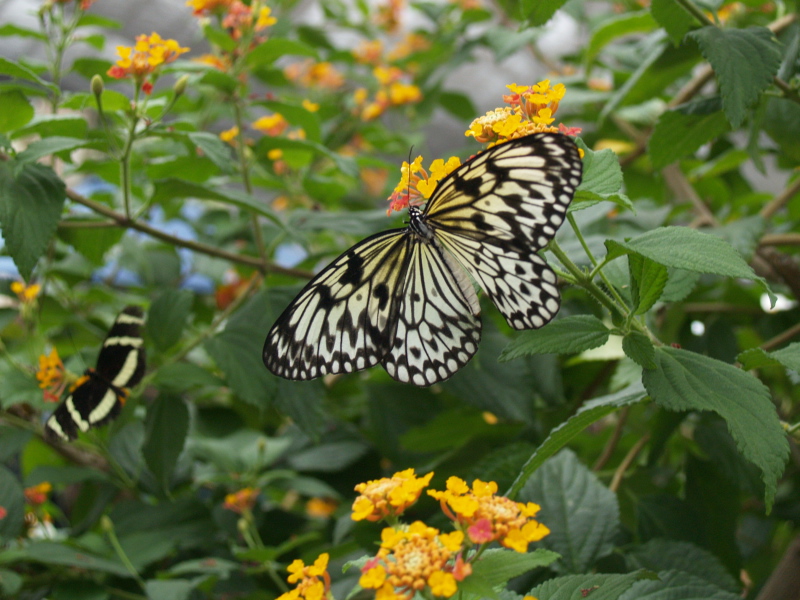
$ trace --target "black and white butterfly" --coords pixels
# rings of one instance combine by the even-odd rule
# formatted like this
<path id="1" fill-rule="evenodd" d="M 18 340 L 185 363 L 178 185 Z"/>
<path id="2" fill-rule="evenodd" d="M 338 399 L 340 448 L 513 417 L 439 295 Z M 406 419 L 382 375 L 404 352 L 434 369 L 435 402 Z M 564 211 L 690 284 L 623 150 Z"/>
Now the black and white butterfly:
<path id="1" fill-rule="evenodd" d="M 141 382 L 145 369 L 145 353 L 141 331 L 144 322 L 142 308 L 129 305 L 119 314 L 103 342 L 95 369 L 87 369 L 74 390 L 56 409 L 45 424 L 45 434 L 70 441 L 76 438 L 79 430 L 86 433 L 91 427 L 103 425 L 117 416 L 128 394 L 128 389 Z"/>
<path id="2" fill-rule="evenodd" d="M 269 370 L 284 378 L 306 381 L 330 373 L 350 373 L 381 363 L 393 379 L 425 387 L 449 378 L 469 361 L 477 350 L 481 334 L 480 307 L 470 276 L 483 289 L 514 329 L 538 328 L 549 322 L 561 307 L 556 275 L 537 252 L 547 245 L 562 223 L 582 175 L 582 163 L 575 143 L 567 136 L 554 133 L 539 133 L 509 141 L 480 153 L 442 179 L 422 210 L 410 206 L 408 226 L 372 235 L 349 249 L 312 279 L 276 321 L 266 337 L 262 359 Z"/>

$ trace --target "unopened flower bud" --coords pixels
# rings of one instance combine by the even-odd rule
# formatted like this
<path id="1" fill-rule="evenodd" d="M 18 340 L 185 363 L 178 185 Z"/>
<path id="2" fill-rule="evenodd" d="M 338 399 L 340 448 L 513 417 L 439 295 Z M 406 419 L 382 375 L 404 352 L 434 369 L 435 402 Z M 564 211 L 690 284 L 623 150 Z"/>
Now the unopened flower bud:
<path id="1" fill-rule="evenodd" d="M 104 84 L 103 80 L 101 76 L 95 73 L 91 80 L 90 86 L 92 93 L 96 96 L 100 96 L 104 89 Z"/>
<path id="2" fill-rule="evenodd" d="M 176 82 L 173 87 L 174 92 L 176 97 L 180 96 L 184 93 L 189 79 L 189 75 L 185 74 L 179 78 Z"/>

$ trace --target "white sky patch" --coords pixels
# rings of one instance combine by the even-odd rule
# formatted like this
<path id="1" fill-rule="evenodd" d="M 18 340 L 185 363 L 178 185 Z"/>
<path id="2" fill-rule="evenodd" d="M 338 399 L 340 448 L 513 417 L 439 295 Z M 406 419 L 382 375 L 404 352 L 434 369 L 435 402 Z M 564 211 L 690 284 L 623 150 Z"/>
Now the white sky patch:
<path id="1" fill-rule="evenodd" d="M 789 310 L 797 306 L 797 302 L 788 298 L 780 293 L 774 294 L 777 298 L 776 303 L 774 308 L 770 306 L 770 300 L 767 294 L 762 294 L 760 297 L 760 307 L 767 313 L 775 313 Z"/>

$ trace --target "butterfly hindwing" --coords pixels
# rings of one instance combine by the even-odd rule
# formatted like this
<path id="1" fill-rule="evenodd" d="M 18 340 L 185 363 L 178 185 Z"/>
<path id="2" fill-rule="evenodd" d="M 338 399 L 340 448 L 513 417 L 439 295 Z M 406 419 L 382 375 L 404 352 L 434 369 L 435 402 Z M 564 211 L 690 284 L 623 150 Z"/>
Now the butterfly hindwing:
<path id="1" fill-rule="evenodd" d="M 480 308 L 476 294 L 465 272 L 449 257 L 436 240 L 429 244 L 414 239 L 410 253 L 411 256 L 391 351 L 380 361 L 391 377 L 400 381 L 425 386 L 447 379 L 467 363 L 477 350 L 481 332 L 481 324 L 478 316 Z"/>
<path id="2" fill-rule="evenodd" d="M 127 389 L 139 383 L 144 375 L 145 365 L 145 354 L 140 330 L 144 323 L 142 309 L 131 306 L 125 308 L 116 319 L 104 341 L 99 354 L 96 369 L 88 369 L 69 396 L 60 404 L 46 422 L 45 431 L 47 435 L 69 441 L 75 439 L 80 431 L 86 432 L 92 427 L 103 425 L 117 416 L 127 395 Z"/>
<path id="3" fill-rule="evenodd" d="M 263 351 L 263 362 L 274 374 L 291 379 L 307 380 L 331 373 L 346 373 L 361 370 L 377 364 L 390 349 L 409 258 L 407 230 L 396 229 L 374 235 L 355 245 L 312 279 L 274 324 L 267 336 Z"/>

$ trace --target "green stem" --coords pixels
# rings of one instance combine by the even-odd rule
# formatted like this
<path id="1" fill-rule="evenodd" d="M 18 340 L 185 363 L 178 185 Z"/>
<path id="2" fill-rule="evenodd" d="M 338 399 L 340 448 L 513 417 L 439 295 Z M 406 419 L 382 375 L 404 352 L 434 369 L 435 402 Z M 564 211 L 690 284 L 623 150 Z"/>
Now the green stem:
<path id="1" fill-rule="evenodd" d="M 142 589 L 142 590 L 146 590 L 146 586 L 145 582 L 141 577 L 132 563 L 122 548 L 116 535 L 113 523 L 109 517 L 105 516 L 102 519 L 103 525 L 112 546 L 118 557 L 123 564 Z"/>
<path id="2" fill-rule="evenodd" d="M 568 213 L 567 217 L 570 224 L 586 254 L 594 267 L 587 276 L 588 281 L 593 281 L 595 276 L 599 276 L 606 286 L 608 292 L 614 299 L 619 307 L 624 307 L 624 312 L 627 313 L 628 309 L 626 304 L 615 288 L 608 279 L 590 249 L 576 222 L 572 213 Z"/>
<path id="3" fill-rule="evenodd" d="M 713 26 L 716 24 L 706 16 L 705 13 L 690 0 L 676 0 L 677 5 L 678 4 L 698 20 L 703 26 Z"/>
<path id="4" fill-rule="evenodd" d="M 548 247 L 551 251 L 576 280 L 576 284 L 583 288 L 599 302 L 611 312 L 620 314 L 623 319 L 627 318 L 627 311 L 615 304 L 614 299 L 611 297 L 597 285 L 593 283 L 581 269 L 571 261 L 555 240 L 552 239 Z"/>
<path id="5" fill-rule="evenodd" d="M 253 192 L 252 183 L 250 179 L 250 171 L 246 153 L 246 148 L 244 132 L 244 120 L 240 101 L 240 97 L 236 97 L 233 101 L 235 122 L 238 129 L 236 148 L 244 187 L 247 193 L 251 195 Z M 261 229 L 259 223 L 257 214 L 251 211 L 251 222 L 254 239 L 258 255 L 265 264 L 267 261 L 267 257 L 266 248 Z"/>

